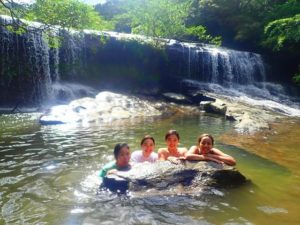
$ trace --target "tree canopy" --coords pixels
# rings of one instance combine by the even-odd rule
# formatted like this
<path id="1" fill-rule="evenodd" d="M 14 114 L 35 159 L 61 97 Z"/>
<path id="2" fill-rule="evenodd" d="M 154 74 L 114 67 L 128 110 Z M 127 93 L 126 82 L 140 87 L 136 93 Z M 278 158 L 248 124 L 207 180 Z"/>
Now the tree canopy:
<path id="1" fill-rule="evenodd" d="M 172 0 L 134 0 L 128 1 L 116 0 L 112 0 L 103 5 L 96 6 L 96 8 L 101 13 L 105 14 L 107 19 L 114 21 L 115 27 L 118 31 L 129 31 L 133 33 L 160 38 L 171 38 L 183 40 L 193 40 L 217 44 L 221 44 L 221 38 L 217 37 L 215 38 L 208 34 L 205 27 L 201 25 L 194 26 L 190 26 L 187 24 L 187 20 L 192 8 L 192 1 L 188 0 L 184 1 Z M 115 10 L 111 9 L 116 6 Z"/>
<path id="2" fill-rule="evenodd" d="M 105 28 L 105 23 L 98 13 L 94 9 L 93 7 L 82 2 L 78 0 L 36 0 L 35 4 L 31 6 L 26 18 L 32 21 L 37 21 L 43 23 L 43 24 L 56 25 L 60 26 L 64 28 L 70 28 L 82 30 L 83 29 L 95 29 L 97 30 Z"/>
<path id="3" fill-rule="evenodd" d="M 106 28 L 111 28 L 107 22 L 103 20 L 97 11 L 95 11 L 93 7 L 82 2 L 78 0 L 37 0 L 31 4 L 17 4 L 12 0 L 8 1 L 0 0 L 1 5 L 0 12 L 4 14 L 9 15 L 13 18 L 13 21 L 19 22 L 19 26 L 25 27 L 30 25 L 29 23 L 25 24 L 19 19 L 26 19 L 27 21 L 31 21 L 40 22 L 46 25 L 47 28 L 54 26 L 59 26 L 63 29 L 76 29 L 80 30 L 85 29 L 91 29 L 102 30 Z"/>

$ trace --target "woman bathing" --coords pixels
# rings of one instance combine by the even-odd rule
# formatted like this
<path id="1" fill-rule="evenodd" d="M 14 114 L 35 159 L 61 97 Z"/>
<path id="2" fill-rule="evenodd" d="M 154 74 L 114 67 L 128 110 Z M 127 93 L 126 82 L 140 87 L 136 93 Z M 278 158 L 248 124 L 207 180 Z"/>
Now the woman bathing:
<path id="1" fill-rule="evenodd" d="M 112 161 L 108 163 L 104 166 L 103 167 L 99 173 L 99 176 L 103 178 L 104 177 L 108 174 L 110 174 L 114 173 L 118 171 L 125 171 L 130 169 L 131 167 L 130 163 L 129 165 L 130 157 L 130 152 L 128 144 L 125 143 L 121 144 L 120 143 L 116 145 L 114 149 L 114 153 L 115 161 Z"/>
<path id="2" fill-rule="evenodd" d="M 175 130 L 170 130 L 166 133 L 165 138 L 165 139 L 167 146 L 167 148 L 160 148 L 158 151 L 158 156 L 159 160 L 168 160 L 172 162 L 173 163 L 179 163 L 179 159 L 184 158 L 186 153 L 187 153 L 187 149 L 185 148 L 178 148 L 178 146 L 180 138 L 179 133 Z"/>
<path id="3" fill-rule="evenodd" d="M 154 152 L 153 153 L 155 146 L 155 141 L 153 137 L 149 135 L 146 135 L 141 141 L 141 146 L 142 150 L 132 152 L 131 159 L 133 163 L 149 162 L 152 163 L 156 162 L 158 158 L 158 154 Z"/>
<path id="4" fill-rule="evenodd" d="M 192 146 L 187 153 L 185 158 L 188 160 L 204 160 L 213 161 L 219 163 L 224 163 L 233 166 L 237 163 L 236 162 L 234 158 L 213 147 L 214 143 L 214 138 L 209 134 L 202 134 L 198 139 L 198 145 L 196 146 Z"/>

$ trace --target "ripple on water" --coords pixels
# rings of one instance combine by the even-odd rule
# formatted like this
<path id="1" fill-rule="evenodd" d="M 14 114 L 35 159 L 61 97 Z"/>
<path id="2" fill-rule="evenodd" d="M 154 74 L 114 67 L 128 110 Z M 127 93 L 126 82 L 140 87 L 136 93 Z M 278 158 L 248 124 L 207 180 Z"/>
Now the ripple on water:
<path id="1" fill-rule="evenodd" d="M 261 206 L 257 207 L 257 209 L 267 214 L 273 214 L 280 213 L 284 213 L 284 214 L 288 213 L 288 210 L 287 210 L 283 208 L 279 208 L 268 206 Z"/>
<path id="2" fill-rule="evenodd" d="M 16 184 L 20 181 L 24 179 L 24 177 L 20 175 L 19 176 L 15 176 L 5 177 L 0 178 L 0 186 L 9 185 Z"/>
<path id="3" fill-rule="evenodd" d="M 3 204 L 2 211 L 2 215 L 7 225 L 8 224 L 37 224 L 46 216 L 48 211 L 44 204 L 42 203 L 37 202 L 32 199 L 28 198 L 25 198 L 22 193 L 14 193 L 9 196 L 10 197 L 8 201 Z"/>

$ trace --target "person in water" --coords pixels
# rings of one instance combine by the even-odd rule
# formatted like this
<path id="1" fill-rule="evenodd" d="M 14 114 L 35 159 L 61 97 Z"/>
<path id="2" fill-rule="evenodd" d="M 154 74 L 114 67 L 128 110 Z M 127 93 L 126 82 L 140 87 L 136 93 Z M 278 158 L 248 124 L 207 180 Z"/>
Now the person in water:
<path id="1" fill-rule="evenodd" d="M 167 148 L 160 148 L 158 151 L 158 156 L 159 160 L 168 160 L 172 162 L 173 163 L 179 163 L 179 160 L 184 158 L 186 153 L 187 153 L 187 149 L 185 148 L 178 148 L 180 138 L 179 133 L 175 130 L 170 130 L 166 133 L 165 138 L 165 139 L 167 146 Z"/>
<path id="2" fill-rule="evenodd" d="M 99 176 L 103 178 L 104 177 L 108 174 L 110 174 L 114 173 L 118 171 L 125 171 L 130 169 L 131 167 L 131 165 L 129 164 L 131 153 L 130 155 L 130 150 L 128 144 L 124 143 L 123 144 L 119 143 L 118 145 L 117 143 L 114 149 L 114 153 L 115 161 L 112 161 L 108 163 L 104 166 L 103 167 L 99 173 Z"/>
<path id="3" fill-rule="evenodd" d="M 188 160 L 204 160 L 213 161 L 219 163 L 224 163 L 233 166 L 237 163 L 236 162 L 234 158 L 213 147 L 214 143 L 214 138 L 209 134 L 203 134 L 199 136 L 198 141 L 198 145 L 196 146 L 192 146 L 187 153 L 185 157 Z"/>
<path id="4" fill-rule="evenodd" d="M 153 137 L 149 135 L 145 135 L 141 141 L 141 149 L 143 150 L 135 151 L 133 152 L 131 156 L 131 161 L 134 163 L 148 162 L 152 163 L 156 162 L 158 158 L 158 154 L 154 152 L 153 153 L 155 146 L 155 141 Z"/>

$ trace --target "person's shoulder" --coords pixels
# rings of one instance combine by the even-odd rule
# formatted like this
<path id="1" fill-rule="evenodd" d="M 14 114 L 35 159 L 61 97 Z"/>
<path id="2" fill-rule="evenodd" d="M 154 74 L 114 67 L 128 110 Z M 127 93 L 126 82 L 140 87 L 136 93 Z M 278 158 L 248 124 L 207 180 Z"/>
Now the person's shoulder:
<path id="1" fill-rule="evenodd" d="M 158 157 L 158 153 L 154 152 L 153 151 L 150 155 L 151 158 L 156 160 Z"/>
<path id="2" fill-rule="evenodd" d="M 193 153 L 197 152 L 198 148 L 196 145 L 194 145 L 190 147 L 188 151 L 190 152 L 188 153 Z"/>
<path id="3" fill-rule="evenodd" d="M 135 150 L 137 151 L 133 151 L 131 154 L 131 156 L 137 156 L 142 154 L 142 151 L 140 150 Z"/>
<path id="4" fill-rule="evenodd" d="M 131 155 L 131 161 L 135 163 L 140 162 L 142 157 L 142 151 L 140 150 L 136 150 L 138 151 L 134 151 Z"/>
<path id="5" fill-rule="evenodd" d="M 195 149 L 199 148 L 195 145 L 194 145 L 189 148 L 191 149 Z"/>
<path id="6" fill-rule="evenodd" d="M 213 154 L 222 155 L 227 155 L 224 153 L 220 150 L 216 148 L 213 148 L 209 151 Z"/>
<path id="7" fill-rule="evenodd" d="M 153 153 L 152 151 L 151 156 L 158 156 L 158 153 L 154 152 Z"/>
<path id="8" fill-rule="evenodd" d="M 188 151 L 188 149 L 184 147 L 180 147 L 182 148 L 178 148 L 178 150 L 180 153 L 184 153 Z"/>
<path id="9" fill-rule="evenodd" d="M 163 154 L 168 153 L 168 152 L 167 148 L 159 148 L 158 150 L 158 154 Z"/>
<path id="10" fill-rule="evenodd" d="M 103 169 L 108 169 L 116 166 L 116 162 L 114 161 L 113 161 L 106 163 L 103 167 Z"/>

